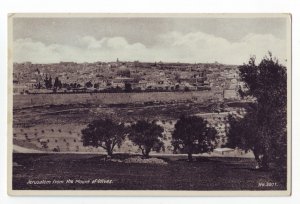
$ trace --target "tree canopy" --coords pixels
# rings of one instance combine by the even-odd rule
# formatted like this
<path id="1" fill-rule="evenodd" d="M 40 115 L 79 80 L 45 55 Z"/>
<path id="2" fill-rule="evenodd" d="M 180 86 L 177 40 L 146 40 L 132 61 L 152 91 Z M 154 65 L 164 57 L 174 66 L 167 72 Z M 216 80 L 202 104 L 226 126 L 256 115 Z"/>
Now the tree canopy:
<path id="1" fill-rule="evenodd" d="M 51 89 L 52 87 L 52 80 L 51 76 L 48 78 L 47 74 L 46 77 L 44 81 L 45 82 L 45 86 L 47 89 Z"/>
<path id="2" fill-rule="evenodd" d="M 93 86 L 93 85 L 91 81 L 89 81 L 85 83 L 85 87 L 88 88 L 94 87 Z"/>
<path id="3" fill-rule="evenodd" d="M 120 147 L 125 138 L 127 132 L 125 127 L 123 123 L 118 124 L 109 119 L 99 119 L 90 123 L 86 128 L 82 130 L 82 135 L 83 145 L 86 146 L 101 147 L 107 151 L 108 155 L 112 156 L 113 152 L 113 151 L 116 146 Z"/>
<path id="4" fill-rule="evenodd" d="M 203 118 L 194 116 L 190 116 L 186 117 L 187 116 L 182 115 L 175 125 L 175 129 L 172 135 L 172 143 L 175 152 L 187 153 L 189 161 L 192 161 L 192 154 L 203 153 L 213 151 L 215 144 L 215 140 L 217 132 L 214 128 L 210 127 L 207 122 Z"/>
<path id="5" fill-rule="evenodd" d="M 142 152 L 143 156 L 148 157 L 151 150 L 156 151 L 158 152 L 164 148 L 164 145 L 162 141 L 163 136 L 162 134 L 164 130 L 163 128 L 155 123 L 155 121 L 151 122 L 143 120 L 138 120 L 137 123 L 131 125 L 128 137 L 135 145 L 139 147 L 139 148 Z"/>
<path id="6" fill-rule="evenodd" d="M 254 56 L 250 59 L 248 64 L 245 64 L 239 67 L 241 80 L 245 83 L 245 86 L 239 90 L 241 97 L 252 97 L 255 101 L 247 110 L 247 112 L 243 119 L 231 116 L 229 118 L 230 127 L 228 137 L 228 145 L 232 147 L 238 147 L 247 150 L 252 150 L 258 163 L 260 168 L 268 168 L 271 161 L 286 166 L 287 144 L 287 72 L 286 68 L 273 58 L 270 52 L 269 56 L 265 57 L 258 65 L 256 65 Z"/>
<path id="7" fill-rule="evenodd" d="M 58 77 L 55 77 L 55 80 L 53 86 L 55 89 L 61 89 L 62 88 L 62 84 Z"/>

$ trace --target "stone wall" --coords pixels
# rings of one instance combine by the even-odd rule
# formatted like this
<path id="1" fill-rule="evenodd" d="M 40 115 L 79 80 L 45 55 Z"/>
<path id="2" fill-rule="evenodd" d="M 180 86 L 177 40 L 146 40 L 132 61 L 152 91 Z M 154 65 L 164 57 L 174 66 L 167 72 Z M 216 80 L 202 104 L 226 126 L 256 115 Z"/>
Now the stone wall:
<path id="1" fill-rule="evenodd" d="M 199 102 L 203 102 L 208 100 L 215 99 L 213 92 L 209 91 L 196 91 L 192 92 L 167 92 L 135 93 L 88 93 L 66 94 L 40 94 L 18 95 L 13 95 L 13 104 L 14 108 L 18 108 L 34 106 L 51 105 L 59 105 L 78 104 L 82 103 L 84 104 L 88 103 L 95 104 L 113 104 L 128 103 L 132 103 L 141 102 L 139 103 L 154 101 L 164 102 L 169 101 L 180 101 L 191 100 Z"/>

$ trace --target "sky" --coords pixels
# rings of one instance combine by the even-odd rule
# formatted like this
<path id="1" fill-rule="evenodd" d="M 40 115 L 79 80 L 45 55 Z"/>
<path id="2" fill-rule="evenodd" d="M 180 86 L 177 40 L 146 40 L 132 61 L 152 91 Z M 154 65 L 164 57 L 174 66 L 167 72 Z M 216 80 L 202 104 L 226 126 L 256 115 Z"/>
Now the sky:
<path id="1" fill-rule="evenodd" d="M 71 18 L 27 18 L 16 17 L 13 21 L 13 56 L 14 62 L 21 62 L 30 61 L 34 63 L 54 63 L 62 61 L 86 62 L 107 61 L 115 61 L 117 58 L 122 61 L 171 62 L 206 63 L 215 61 L 226 64 L 239 64 L 246 63 L 251 55 L 255 55 L 258 60 L 265 56 L 270 50 L 283 64 L 287 58 L 287 39 L 289 38 L 287 30 L 287 18 L 281 17 L 240 18 L 200 17 L 159 17 L 151 18 L 139 17 L 132 18 L 125 17 Z"/>

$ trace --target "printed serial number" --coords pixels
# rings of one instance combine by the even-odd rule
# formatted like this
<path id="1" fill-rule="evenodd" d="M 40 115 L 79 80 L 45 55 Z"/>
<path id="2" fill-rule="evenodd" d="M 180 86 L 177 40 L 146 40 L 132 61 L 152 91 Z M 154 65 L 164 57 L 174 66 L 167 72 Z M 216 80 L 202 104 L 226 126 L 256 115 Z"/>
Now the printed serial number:
<path id="1" fill-rule="evenodd" d="M 279 185 L 275 182 L 259 182 L 258 185 L 258 187 L 275 187 Z"/>

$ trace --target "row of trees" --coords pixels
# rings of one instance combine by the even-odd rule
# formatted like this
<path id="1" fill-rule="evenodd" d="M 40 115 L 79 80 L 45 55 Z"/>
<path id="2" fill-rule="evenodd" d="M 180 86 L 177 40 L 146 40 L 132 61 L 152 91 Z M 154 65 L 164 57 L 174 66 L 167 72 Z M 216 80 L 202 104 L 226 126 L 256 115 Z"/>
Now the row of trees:
<path id="1" fill-rule="evenodd" d="M 253 153 L 260 169 L 268 169 L 270 164 L 274 164 L 281 169 L 285 169 L 287 165 L 287 72 L 286 67 L 280 64 L 277 59 L 273 58 L 271 52 L 257 65 L 255 61 L 255 57 L 250 58 L 249 62 L 239 67 L 240 77 L 245 85 L 239 91 L 241 97 L 252 97 L 255 101 L 247 108 L 245 117 L 239 117 L 231 115 L 228 118 L 229 124 L 227 146 L 233 148 L 239 148 L 247 151 L 251 150 Z M 116 145 L 121 145 L 126 136 L 136 145 L 140 148 L 144 156 L 148 157 L 151 150 L 160 151 L 163 147 L 162 139 L 163 128 L 153 122 L 143 121 L 139 121 L 129 127 L 125 127 L 124 124 L 117 124 L 108 119 L 104 120 L 100 119 L 89 124 L 87 128 L 82 130 L 83 136 L 83 145 L 100 146 L 107 150 L 108 154 L 111 155 Z M 192 154 L 208 152 L 212 151 L 215 145 L 216 129 L 208 127 L 207 122 L 201 118 L 193 116 L 181 116 L 175 125 L 175 129 L 172 135 L 172 143 L 175 152 L 187 153 L 190 161 L 192 160 Z"/>
<path id="2" fill-rule="evenodd" d="M 44 78 L 45 88 L 48 89 L 53 89 L 51 88 L 56 89 L 60 89 L 62 88 L 62 84 L 58 77 L 55 77 L 54 83 L 52 85 L 52 78 L 50 75 L 49 79 L 47 75 L 45 79 Z"/>
<path id="3" fill-rule="evenodd" d="M 152 121 L 140 120 L 128 127 L 127 127 L 122 123 L 116 123 L 109 119 L 100 119 L 92 122 L 86 128 L 82 130 L 82 137 L 83 145 L 86 146 L 101 147 L 107 151 L 108 155 L 112 156 L 115 147 L 120 147 L 126 136 L 140 149 L 144 157 L 149 157 L 149 154 L 152 150 L 158 152 L 164 149 L 163 136 L 164 128 Z M 217 132 L 214 128 L 208 126 L 207 121 L 199 117 L 193 116 L 181 116 L 175 125 L 175 129 L 172 136 L 172 144 L 176 153 L 187 153 L 189 161 L 192 161 L 192 154 L 208 152 L 212 151 L 216 143 L 215 141 Z"/>

